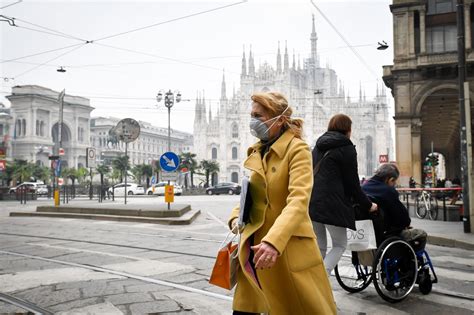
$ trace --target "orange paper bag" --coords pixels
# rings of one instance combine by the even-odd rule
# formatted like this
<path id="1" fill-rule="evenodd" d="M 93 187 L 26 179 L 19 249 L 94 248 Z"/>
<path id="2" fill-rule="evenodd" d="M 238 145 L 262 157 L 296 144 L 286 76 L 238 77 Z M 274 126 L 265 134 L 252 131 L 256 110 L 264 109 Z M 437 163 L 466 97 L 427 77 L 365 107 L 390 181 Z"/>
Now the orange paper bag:
<path id="1" fill-rule="evenodd" d="M 230 290 L 236 285 L 237 279 L 237 271 L 239 267 L 238 254 L 238 244 L 231 241 L 219 250 L 212 272 L 209 282 L 210 283 L 219 287 Z"/>

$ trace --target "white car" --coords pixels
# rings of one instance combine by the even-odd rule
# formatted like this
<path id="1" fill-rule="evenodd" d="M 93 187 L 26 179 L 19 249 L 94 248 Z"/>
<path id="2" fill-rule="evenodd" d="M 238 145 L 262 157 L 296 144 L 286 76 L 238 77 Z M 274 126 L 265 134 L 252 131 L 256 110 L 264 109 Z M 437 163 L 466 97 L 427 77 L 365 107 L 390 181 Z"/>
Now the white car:
<path id="1" fill-rule="evenodd" d="M 24 182 L 16 187 L 10 188 L 9 192 L 10 194 L 14 194 L 16 193 L 18 189 L 25 189 L 29 193 L 35 193 L 39 195 L 44 195 L 48 194 L 48 189 L 46 185 L 42 182 Z"/>
<path id="2" fill-rule="evenodd" d="M 154 185 L 155 186 L 154 193 L 153 191 L 153 187 L 149 187 L 147 190 L 147 195 L 164 195 L 165 193 L 165 185 L 167 185 L 167 182 L 161 182 Z M 181 195 L 182 193 L 182 187 L 179 185 L 173 185 L 174 191 L 174 195 Z"/>
<path id="3" fill-rule="evenodd" d="M 141 195 L 145 194 L 145 190 L 143 186 L 133 183 L 127 183 L 127 195 Z M 109 188 L 109 190 L 110 194 L 114 194 L 116 196 L 121 196 L 125 195 L 125 183 L 121 183 Z"/>

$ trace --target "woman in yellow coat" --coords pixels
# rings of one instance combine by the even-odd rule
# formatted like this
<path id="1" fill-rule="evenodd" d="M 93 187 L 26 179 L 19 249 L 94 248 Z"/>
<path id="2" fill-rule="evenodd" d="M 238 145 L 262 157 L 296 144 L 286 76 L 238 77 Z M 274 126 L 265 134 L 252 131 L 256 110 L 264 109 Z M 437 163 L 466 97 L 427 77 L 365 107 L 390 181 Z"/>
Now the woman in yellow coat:
<path id="1" fill-rule="evenodd" d="M 261 140 L 248 149 L 248 156 L 243 166 L 251 171 L 250 182 L 250 192 L 252 199 L 249 222 L 243 228 L 241 237 L 239 258 L 240 266 L 237 277 L 237 285 L 233 302 L 234 314 L 244 314 L 267 313 L 271 315 L 288 314 L 296 315 L 335 314 L 336 310 L 331 287 L 322 260 L 308 212 L 308 208 L 313 182 L 311 153 L 306 143 L 302 140 L 302 120 L 291 118 L 292 110 L 284 96 L 279 93 L 256 93 L 252 97 L 252 106 L 250 126 L 251 133 Z M 235 207 L 232 212 L 229 222 L 229 227 L 236 230 L 240 207 Z"/>

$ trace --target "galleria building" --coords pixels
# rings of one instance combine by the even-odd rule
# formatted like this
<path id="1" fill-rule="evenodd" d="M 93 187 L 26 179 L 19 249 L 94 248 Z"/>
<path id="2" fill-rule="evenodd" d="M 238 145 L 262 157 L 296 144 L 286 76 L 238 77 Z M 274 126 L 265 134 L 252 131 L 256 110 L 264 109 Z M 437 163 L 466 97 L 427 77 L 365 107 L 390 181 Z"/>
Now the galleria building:
<path id="1" fill-rule="evenodd" d="M 311 55 L 301 63 L 298 57 L 297 64 L 293 53 L 291 65 L 286 44 L 283 57 L 279 45 L 276 56 L 276 67 L 266 62 L 256 69 L 251 49 L 248 56 L 243 51 L 240 87 L 229 99 L 227 95 L 225 77 L 222 78 L 221 95 L 217 114 L 214 118 L 210 108 L 206 110 L 206 100 L 198 96 L 196 101 L 194 127 L 194 149 L 198 159 L 213 159 L 219 162 L 220 172 L 214 175 L 212 182 L 240 182 L 242 177 L 249 175 L 249 171 L 243 168 L 243 163 L 247 156 L 247 148 L 258 140 L 250 135 L 249 128 L 251 105 L 250 97 L 254 92 L 265 91 L 279 91 L 287 97 L 294 110 L 293 117 L 304 118 L 305 139 L 312 149 L 317 138 L 325 132 L 330 118 L 337 113 L 343 113 L 350 116 L 353 121 L 352 141 L 357 147 L 359 172 L 360 176 L 371 176 L 378 165 L 380 155 L 388 155 L 388 159 L 394 159 L 387 98 L 383 87 L 374 86 L 376 98 L 366 99 L 365 94 L 360 89 L 358 100 L 353 100 L 345 95 L 345 91 L 334 70 L 328 67 L 321 67 L 317 49 L 317 37 L 313 16 L 312 31 L 310 38 Z"/>

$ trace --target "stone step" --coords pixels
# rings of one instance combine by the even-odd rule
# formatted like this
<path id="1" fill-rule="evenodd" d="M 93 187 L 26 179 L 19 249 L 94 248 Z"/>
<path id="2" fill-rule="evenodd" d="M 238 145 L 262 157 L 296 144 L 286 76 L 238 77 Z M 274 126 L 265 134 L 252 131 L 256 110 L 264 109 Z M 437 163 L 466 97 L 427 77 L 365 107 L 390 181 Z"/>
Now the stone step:
<path id="1" fill-rule="evenodd" d="M 163 218 L 172 217 L 180 217 L 191 210 L 190 205 L 183 205 L 173 206 L 169 211 L 166 207 L 166 205 L 141 207 L 136 205 L 130 206 L 123 205 L 89 206 L 73 206 L 66 205 L 58 207 L 50 206 L 38 206 L 36 212 L 61 213 L 91 214 L 102 215 L 126 216 L 141 217 Z"/>
<path id="2" fill-rule="evenodd" d="M 30 211 L 16 212 L 10 212 L 10 216 L 23 217 L 28 217 L 32 216 L 37 217 L 47 217 L 64 218 L 85 219 L 100 220 L 121 221 L 145 223 L 151 223 L 169 225 L 187 225 L 192 223 L 200 213 L 200 210 L 188 210 L 187 213 L 179 217 L 155 217 L 133 216 L 119 215 L 97 214 L 78 213 L 56 212 L 34 212 Z"/>

